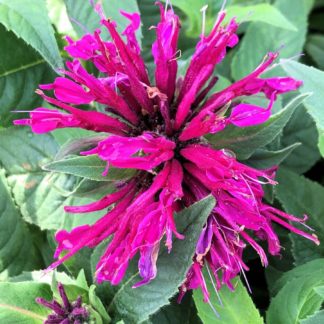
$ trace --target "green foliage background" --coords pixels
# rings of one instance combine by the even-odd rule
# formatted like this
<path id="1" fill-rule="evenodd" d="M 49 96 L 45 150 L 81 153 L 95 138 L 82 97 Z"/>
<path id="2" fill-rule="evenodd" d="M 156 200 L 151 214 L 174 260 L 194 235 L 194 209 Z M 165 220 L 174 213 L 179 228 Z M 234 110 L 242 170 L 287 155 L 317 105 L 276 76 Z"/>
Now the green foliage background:
<path id="1" fill-rule="evenodd" d="M 225 287 L 217 295 L 207 273 L 205 277 L 212 295 L 211 304 L 205 303 L 199 290 L 187 295 L 180 306 L 176 301 L 177 287 L 181 284 L 190 265 L 199 232 L 215 202 L 211 196 L 181 212 L 188 223 L 176 225 L 187 233 L 185 241 L 176 241 L 171 255 L 161 252 L 158 263 L 159 276 L 149 285 L 135 290 L 131 288 L 137 275 L 136 260 L 132 262 L 125 279 L 120 286 L 112 287 L 108 284 L 98 285 L 94 282 L 95 264 L 106 243 L 93 250 L 84 250 L 56 271 L 45 276 L 39 271 L 51 264 L 55 245 L 53 237 L 55 230 L 64 228 L 69 230 L 76 226 L 94 222 L 101 216 L 100 212 L 80 217 L 64 214 L 63 205 L 82 204 L 91 201 L 112 189 L 111 181 L 131 177 L 132 171 L 112 170 L 106 180 L 102 181 L 102 162 L 94 157 L 78 157 L 77 146 L 97 140 L 98 135 L 80 130 L 59 130 L 47 135 L 33 135 L 29 129 L 13 127 L 11 121 L 17 117 L 14 111 L 30 110 L 42 104 L 42 100 L 33 93 L 39 84 L 50 82 L 67 59 L 62 36 L 67 34 L 75 38 L 98 27 L 99 19 L 87 0 L 0 0 L 0 323 L 42 323 L 49 312 L 34 302 L 36 296 L 48 299 L 58 296 L 55 283 L 59 281 L 65 284 L 70 299 L 80 295 L 89 306 L 92 323 L 173 323 L 302 324 L 324 324 L 324 244 L 317 247 L 304 239 L 278 228 L 283 247 L 282 258 L 271 258 L 270 267 L 263 269 L 256 255 L 248 249 L 244 257 L 251 269 L 246 278 L 234 279 L 235 293 Z M 280 49 L 280 61 L 267 75 L 288 75 L 304 81 L 304 85 L 293 99 L 289 94 L 277 103 L 272 118 L 263 125 L 242 129 L 228 127 L 225 131 L 207 138 L 218 148 L 232 149 L 240 160 L 257 168 L 264 168 L 280 164 L 277 180 L 281 183 L 273 190 L 267 190 L 268 201 L 296 216 L 309 215 L 309 224 L 324 243 L 324 71 L 324 0 L 228 0 L 227 5 L 228 17 L 236 16 L 241 23 L 239 31 L 240 43 L 216 69 L 220 80 L 216 91 L 251 72 L 260 62 L 267 52 Z M 200 8 L 208 4 L 207 29 L 211 28 L 222 3 L 217 0 L 173 0 L 172 4 L 182 19 L 180 74 L 186 67 L 200 33 L 201 25 Z M 155 33 L 148 28 L 158 22 L 159 14 L 153 0 L 102 0 L 106 15 L 117 21 L 120 31 L 127 23 L 118 13 L 121 8 L 130 12 L 141 11 L 142 27 L 138 34 L 149 69 L 154 71 L 150 49 Z M 251 285 L 252 293 L 248 293 L 246 281 Z M 217 309 L 218 318 L 212 308 Z"/>

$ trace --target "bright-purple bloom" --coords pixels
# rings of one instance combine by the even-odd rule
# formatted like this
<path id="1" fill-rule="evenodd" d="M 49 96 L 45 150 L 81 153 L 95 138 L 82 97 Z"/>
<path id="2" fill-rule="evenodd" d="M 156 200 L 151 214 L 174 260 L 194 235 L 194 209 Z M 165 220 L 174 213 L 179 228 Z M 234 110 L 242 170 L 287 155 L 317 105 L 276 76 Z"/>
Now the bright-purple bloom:
<path id="1" fill-rule="evenodd" d="M 246 127 L 261 124 L 269 119 L 272 107 L 278 95 L 297 89 L 302 83 L 288 77 L 260 78 L 277 57 L 279 53 L 269 53 L 261 64 L 250 74 L 221 91 L 208 96 L 218 79 L 214 75 L 215 66 L 225 58 L 227 48 L 233 48 L 238 42 L 237 32 L 238 25 L 233 18 L 226 27 L 221 25 L 225 17 L 225 11 L 220 12 L 214 27 L 208 36 L 202 34 L 185 76 L 177 78 L 177 62 L 180 21 L 172 10 L 165 10 L 160 3 L 161 19 L 155 28 L 156 36 L 152 49 L 155 65 L 155 79 L 152 83 L 149 79 L 135 34 L 140 22 L 138 14 L 121 13 L 131 21 L 123 33 L 127 42 L 118 34 L 115 23 L 104 17 L 100 6 L 95 6 L 102 18 L 101 23 L 110 33 L 111 41 L 103 41 L 98 30 L 76 41 L 67 37 L 68 45 L 65 49 L 75 59 L 67 64 L 67 70 L 51 84 L 41 86 L 42 90 L 53 90 L 56 99 L 46 96 L 40 89 L 38 93 L 46 100 L 62 110 L 39 108 L 30 113 L 30 119 L 16 120 L 15 124 L 31 126 L 34 132 L 41 133 L 64 127 L 79 127 L 99 132 L 110 133 L 97 146 L 81 154 L 95 154 L 108 163 L 103 176 L 109 171 L 109 167 L 138 169 L 137 175 L 116 187 L 116 191 L 93 203 L 83 206 L 66 206 L 65 211 L 72 213 L 86 213 L 107 208 L 107 213 L 94 224 L 77 227 L 70 232 L 63 230 L 57 232 L 56 237 L 58 244 L 54 257 L 58 259 L 49 269 L 55 268 L 84 247 L 95 247 L 108 237 L 112 238 L 98 264 L 96 273 L 98 282 L 107 281 L 117 285 L 123 278 L 130 260 L 139 253 L 139 272 L 142 279 L 135 287 L 147 283 L 156 277 L 157 270 L 156 263 L 162 239 L 166 237 L 165 245 L 171 252 L 173 235 L 178 239 L 184 239 L 175 226 L 174 213 L 211 194 L 216 198 L 217 203 L 201 232 L 192 266 L 180 290 L 181 296 L 189 289 L 202 288 L 207 301 L 209 296 L 202 274 L 202 268 L 207 264 L 215 278 L 218 288 L 225 284 L 232 288 L 231 279 L 244 270 L 249 270 L 242 257 L 245 247 L 250 244 L 259 255 L 262 263 L 266 266 L 268 262 L 266 254 L 257 241 L 267 240 L 269 253 L 277 256 L 280 252 L 280 244 L 272 223 L 277 223 L 291 231 L 318 243 L 317 237 L 293 227 L 290 222 L 304 223 L 306 218 L 300 219 L 267 205 L 263 200 L 264 194 L 262 183 L 274 185 L 275 167 L 268 170 L 257 170 L 238 162 L 233 154 L 227 150 L 216 150 L 202 136 L 219 132 L 231 124 L 237 127 Z M 88 104 L 93 101 L 106 105 L 110 114 L 77 109 L 70 104 Z M 240 102 L 242 97 L 251 96 L 262 93 L 269 101 L 267 108 Z M 80 60 L 91 61 L 104 76 L 97 79 L 82 67 Z"/>

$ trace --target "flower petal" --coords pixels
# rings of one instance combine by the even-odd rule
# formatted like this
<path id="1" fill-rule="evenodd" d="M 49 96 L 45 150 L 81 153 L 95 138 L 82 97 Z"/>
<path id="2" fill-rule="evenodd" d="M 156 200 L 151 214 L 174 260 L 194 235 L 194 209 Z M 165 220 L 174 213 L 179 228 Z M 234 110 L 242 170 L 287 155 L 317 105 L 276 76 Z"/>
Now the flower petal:
<path id="1" fill-rule="evenodd" d="M 231 115 L 229 119 L 230 123 L 238 127 L 246 127 L 253 126 L 261 124 L 265 122 L 270 118 L 271 114 L 271 110 L 261 107 L 250 104 L 247 104 L 243 103 L 236 106 L 232 109 L 232 111 Z"/>

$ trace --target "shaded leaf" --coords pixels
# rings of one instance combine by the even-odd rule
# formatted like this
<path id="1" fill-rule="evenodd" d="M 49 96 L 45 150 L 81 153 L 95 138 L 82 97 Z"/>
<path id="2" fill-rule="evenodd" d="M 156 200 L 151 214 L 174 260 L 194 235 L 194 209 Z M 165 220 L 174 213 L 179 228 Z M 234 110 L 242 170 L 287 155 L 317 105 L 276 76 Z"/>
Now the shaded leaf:
<path id="1" fill-rule="evenodd" d="M 269 260 L 269 265 L 265 269 L 265 275 L 269 292 L 272 297 L 275 291 L 274 287 L 280 279 L 283 274 L 290 270 L 294 268 L 294 259 L 291 250 L 292 244 L 291 240 L 287 234 L 287 230 L 279 225 L 273 224 L 275 231 L 279 238 L 280 242 L 281 249 L 280 256 L 268 256 Z"/>
<path id="2" fill-rule="evenodd" d="M 282 162 L 297 148 L 300 146 L 300 143 L 296 143 L 283 149 L 276 151 L 270 151 L 263 149 L 257 149 L 253 154 L 246 162 L 249 165 L 253 166 L 254 168 L 261 169 L 266 169 L 274 166 L 278 166 Z"/>
<path id="3" fill-rule="evenodd" d="M 197 324 L 202 323 L 197 314 L 197 311 L 191 292 L 188 292 L 183 298 L 179 304 L 176 298 L 172 298 L 170 305 L 167 305 L 159 310 L 156 314 L 152 315 L 149 320 L 144 323 L 147 324 Z"/>
<path id="4" fill-rule="evenodd" d="M 285 169 L 283 169 L 278 172 L 277 177 L 279 184 L 275 189 L 276 196 L 286 211 L 291 214 L 302 217 L 307 214 L 310 217 L 306 224 L 313 228 L 320 241 L 324 241 L 324 225 L 323 221 L 324 209 L 323 201 L 324 197 L 324 188 L 319 184 Z M 324 257 L 324 248 L 322 243 L 318 247 L 312 242 L 300 236 L 291 233 L 290 236 L 293 244 L 292 249 L 296 265 L 300 265 L 306 262 L 320 257 Z"/>
<path id="5" fill-rule="evenodd" d="M 156 38 L 156 34 L 155 30 L 150 30 L 150 26 L 156 26 L 160 18 L 160 11 L 158 7 L 154 5 L 154 2 L 150 0 L 139 0 L 138 4 L 141 15 L 142 28 L 144 36 L 142 40 L 142 46 L 143 56 L 147 63 L 153 60 L 152 52 L 151 51 L 152 45 Z"/>
<path id="6" fill-rule="evenodd" d="M 102 173 L 104 172 L 107 163 L 95 155 L 91 155 L 87 156 L 83 156 L 71 157 L 61 160 L 52 162 L 43 166 L 43 169 L 49 171 L 64 173 L 85 178 L 92 180 L 103 181 L 108 181 L 121 180 L 126 179 L 134 175 L 134 170 L 130 169 L 122 169 L 110 167 L 107 176 L 103 176 Z"/>
<path id="7" fill-rule="evenodd" d="M 312 58 L 317 64 L 319 68 L 323 70 L 324 68 L 324 36 L 320 35 L 310 35 L 307 42 L 306 47 L 306 51 L 310 54 Z"/>
<path id="8" fill-rule="evenodd" d="M 90 260 L 92 252 L 92 249 L 88 248 L 83 248 L 83 249 L 69 259 L 64 262 L 64 266 L 73 277 L 77 277 L 77 275 L 80 275 L 80 272 L 83 272 L 87 282 L 91 283 L 92 281 L 91 269 Z M 53 258 L 52 258 L 51 262 L 52 263 L 53 262 Z M 54 238 L 53 236 L 53 240 L 55 244 Z"/>
<path id="9" fill-rule="evenodd" d="M 304 106 L 296 110 L 291 118 L 283 130 L 280 140 L 280 144 L 283 148 L 298 142 L 302 144 L 291 152 L 292 153 L 283 161 L 282 165 L 297 173 L 301 174 L 307 171 L 319 160 L 320 156 L 317 144 L 318 133 L 314 122 L 311 117 L 306 111 Z"/>
<path id="10" fill-rule="evenodd" d="M 5 279 L 10 276 L 14 276 L 19 274 L 25 270 L 32 270 L 40 264 L 40 259 L 37 254 L 37 250 L 33 244 L 29 229 L 23 220 L 19 211 L 16 206 L 7 183 L 4 170 L 0 168 L 0 227 L 1 231 L 0 236 L 0 279 Z"/>
<path id="11" fill-rule="evenodd" d="M 242 128 L 235 127 L 230 125 L 220 132 L 213 135 L 208 135 L 207 138 L 216 148 L 225 148 L 233 151 L 237 155 L 238 159 L 246 159 L 250 157 L 255 150 L 268 144 L 280 133 L 289 120 L 295 110 L 308 96 L 308 93 L 297 97 L 287 104 L 285 108 L 270 117 L 268 121 L 261 125 Z"/>
<path id="12" fill-rule="evenodd" d="M 95 194 L 90 198 L 81 198 L 74 196 L 70 196 L 66 197 L 66 192 L 72 191 L 75 185 L 76 179 L 72 176 L 57 174 L 51 174 L 43 170 L 41 166 L 53 159 L 57 151 L 58 147 L 52 136 L 47 134 L 41 135 L 32 134 L 28 128 L 18 128 L 18 127 L 0 131 L 0 135 L 2 146 L 0 152 L 0 162 L 6 170 L 8 182 L 10 187 L 15 201 L 24 219 L 33 224 L 37 225 L 43 229 L 70 229 L 75 226 L 83 224 L 91 224 L 97 220 L 102 214 L 101 212 L 86 214 L 81 217 L 77 217 L 65 213 L 63 209 L 64 205 L 82 205 L 99 198 Z"/>
<path id="13" fill-rule="evenodd" d="M 313 11 L 311 17 L 310 15 L 309 28 L 312 30 L 314 30 L 318 32 L 323 32 L 324 30 L 323 22 L 324 16 L 323 12 L 319 11 L 315 10 L 317 11 Z M 318 0 L 315 1 L 318 2 Z M 319 0 L 321 1 L 323 0 Z M 324 5 L 324 2 L 323 3 Z"/>

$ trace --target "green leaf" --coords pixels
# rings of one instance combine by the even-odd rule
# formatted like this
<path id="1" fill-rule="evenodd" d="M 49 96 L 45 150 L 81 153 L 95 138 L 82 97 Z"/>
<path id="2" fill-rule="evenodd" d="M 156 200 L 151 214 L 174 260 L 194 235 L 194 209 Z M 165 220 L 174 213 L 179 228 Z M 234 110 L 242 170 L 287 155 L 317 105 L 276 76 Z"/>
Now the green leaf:
<path id="1" fill-rule="evenodd" d="M 278 165 L 288 157 L 294 150 L 300 146 L 300 143 L 296 143 L 292 145 L 280 150 L 276 151 L 270 151 L 263 149 L 257 149 L 253 154 L 246 162 L 249 165 L 253 166 L 254 168 L 261 169 L 265 169 L 275 166 L 273 165 Z"/>
<path id="2" fill-rule="evenodd" d="M 324 207 L 323 203 L 324 197 L 324 187 L 315 182 L 311 181 L 288 170 L 284 169 L 278 171 L 277 177 L 279 183 L 275 191 L 277 199 L 280 201 L 286 212 L 298 216 L 308 215 L 309 217 L 307 224 L 315 230 L 315 234 L 319 237 L 320 241 L 324 241 L 324 225 L 323 221 Z M 324 248 L 323 244 L 317 246 L 312 242 L 302 237 L 295 234 L 291 234 L 291 237 L 293 245 L 292 249 L 296 264 L 300 265 L 306 262 L 319 257 L 324 257 Z"/>
<path id="3" fill-rule="evenodd" d="M 236 17 L 238 22 L 245 21 L 243 22 L 254 21 L 260 21 L 281 28 L 296 31 L 296 27 L 276 8 L 272 5 L 263 3 L 264 4 L 252 4 L 244 6 L 238 5 L 226 6 L 227 17 L 225 19 L 224 24 L 226 24 L 231 18 Z M 180 9 L 187 17 L 185 21 L 187 35 L 191 37 L 198 37 L 201 31 L 202 19 L 201 8 L 208 4 L 208 8 L 206 12 L 206 32 L 209 32 L 212 28 L 216 20 L 218 12 L 221 6 L 221 2 L 218 2 L 210 0 L 199 0 L 192 2 L 184 0 L 173 0 L 172 5 Z"/>
<path id="4" fill-rule="evenodd" d="M 81 197 L 98 196 L 99 198 L 99 195 L 103 196 L 113 192 L 115 188 L 114 182 L 102 181 L 91 180 L 84 178 L 79 178 L 82 179 L 78 181 L 75 185 L 71 191 L 67 191 L 61 194 L 67 197 L 72 196 Z"/>
<path id="5" fill-rule="evenodd" d="M 95 285 L 91 285 L 89 291 L 89 300 L 91 305 L 101 316 L 103 320 L 103 323 L 110 323 L 111 319 L 108 314 L 105 308 L 100 299 L 96 296 L 95 291 L 96 287 Z"/>
<path id="6" fill-rule="evenodd" d="M 234 5 L 251 5 L 260 3 L 269 2 L 266 0 L 230 0 L 230 3 Z"/>
<path id="7" fill-rule="evenodd" d="M 308 96 L 308 94 L 302 95 L 295 98 L 283 109 L 270 117 L 268 121 L 261 125 L 243 128 L 234 127 L 230 125 L 221 132 L 212 135 L 208 135 L 207 138 L 215 147 L 221 149 L 225 148 L 233 151 L 237 155 L 238 159 L 246 159 L 250 157 L 255 150 L 268 144 L 280 133 L 289 120 L 295 110 Z"/>
<path id="8" fill-rule="evenodd" d="M 75 186 L 76 180 L 74 177 L 62 174 L 52 174 L 42 170 L 42 166 L 52 160 L 57 151 L 58 147 L 52 136 L 47 134 L 39 135 L 34 135 L 28 128 L 16 127 L 0 131 L 1 144 L 0 157 L 0 162 L 6 171 L 7 175 L 8 183 L 15 201 L 24 219 L 28 222 L 36 225 L 43 229 L 60 229 L 64 228 L 68 230 L 76 226 L 84 224 L 91 224 L 97 220 L 104 212 L 99 212 L 87 214 L 80 217 L 76 217 L 65 213 L 63 207 L 66 205 L 82 205 L 98 199 L 97 195 L 92 195 L 91 198 L 83 198 L 75 196 L 70 196 L 66 197 L 66 192 L 71 192 Z"/>
<path id="9" fill-rule="evenodd" d="M 233 57 L 231 68 L 233 77 L 237 80 L 245 76 L 255 69 L 260 63 L 267 52 L 272 52 L 278 50 L 282 45 L 286 45 L 280 51 L 280 56 L 286 58 L 294 56 L 302 51 L 306 39 L 307 25 L 307 17 L 313 3 L 313 0 L 301 0 L 298 2 L 298 6 L 293 6 L 290 1 L 284 0 L 276 0 L 274 6 L 290 21 L 299 29 L 296 31 L 286 30 L 261 24 L 260 22 L 251 23 L 248 27 L 238 50 Z M 259 44 L 256 49 L 255 44 Z"/>
<path id="10" fill-rule="evenodd" d="M 45 274 L 43 270 L 36 270 L 31 272 L 29 271 L 25 271 L 19 275 L 11 278 L 7 281 L 12 282 L 25 282 L 30 281 L 42 283 L 47 283 L 45 284 L 51 285 L 52 279 L 54 272 L 49 272 Z"/>
<path id="11" fill-rule="evenodd" d="M 289 271 L 285 272 L 270 288 L 271 288 L 271 292 L 274 296 L 275 295 L 289 282 L 296 279 L 299 279 L 306 276 L 311 274 L 315 271 L 322 269 L 323 269 L 324 265 L 324 260 L 323 258 L 321 259 L 316 259 L 294 268 Z"/>
<path id="12" fill-rule="evenodd" d="M 58 146 L 51 135 L 46 134 L 42 135 L 37 135 L 32 133 L 28 127 L 12 127 L 0 132 L 1 143 L 0 160 L 3 166 L 9 175 L 14 174 L 36 173 L 40 170 L 42 165 L 50 161 L 56 153 Z"/>
<path id="13" fill-rule="evenodd" d="M 25 272 L 18 276 L 11 279 L 11 283 L 26 285 L 29 281 L 33 284 L 38 283 L 38 284 L 42 283 L 51 288 L 51 296 L 43 297 L 38 293 L 36 296 L 30 295 L 33 300 L 37 297 L 42 297 L 48 300 L 54 299 L 61 303 L 61 297 L 58 288 L 58 282 L 62 283 L 66 294 L 70 302 L 76 301 L 78 297 L 81 296 L 83 304 L 86 304 L 90 314 L 90 318 L 89 323 L 104 324 L 110 323 L 110 320 L 109 316 L 105 310 L 104 306 L 100 300 L 96 295 L 94 290 L 95 286 L 89 288 L 83 271 L 81 271 L 76 278 L 72 278 L 65 273 L 54 271 L 44 274 L 44 271 L 35 271 L 31 272 Z M 25 323 L 35 323 L 30 321 L 29 321 Z M 47 308 L 41 306 L 43 310 Z"/>
<path id="14" fill-rule="evenodd" d="M 60 146 L 62 146 L 73 140 L 75 140 L 94 136 L 98 136 L 98 133 L 91 131 L 79 128 L 62 128 L 64 129 L 59 129 L 55 130 L 51 133 L 56 141 Z M 107 137 L 107 134 L 104 135 Z"/>
<path id="15" fill-rule="evenodd" d="M 235 17 L 239 23 L 243 21 L 246 22 L 257 22 L 255 21 L 266 23 L 276 27 L 293 31 L 297 31 L 297 28 L 274 6 L 267 3 L 263 3 L 259 4 L 243 6 L 235 5 L 226 7 L 227 16 L 224 23 L 228 22 L 231 18 Z"/>
<path id="16" fill-rule="evenodd" d="M 9 30 L 13 31 L 18 37 L 23 39 L 26 43 L 30 45 L 43 56 L 44 59 L 55 69 L 59 68 L 63 66 L 59 51 L 54 35 L 54 31 L 51 25 L 48 15 L 45 1 L 41 0 L 32 0 L 28 1 L 28 5 L 24 5 L 20 0 L 0 0 L 0 22 Z"/>
<path id="17" fill-rule="evenodd" d="M 42 100 L 34 91 L 40 83 L 46 83 L 50 81 L 54 74 L 43 58 L 38 55 L 32 48 L 23 41 L 15 36 L 12 32 L 6 31 L 4 27 L 0 24 L 1 53 L 0 72 L 0 125 L 5 126 L 10 125 L 13 119 L 17 119 L 22 117 L 10 112 L 13 110 L 22 110 L 31 109 L 41 104 Z"/>
<path id="18" fill-rule="evenodd" d="M 214 5 L 212 0 L 198 0 L 194 1 L 178 0 L 174 0 L 171 2 L 173 6 L 178 8 L 185 14 L 187 18 L 185 22 L 187 26 L 186 26 L 185 30 L 188 36 L 195 37 L 199 36 L 201 29 L 202 19 L 202 15 L 200 11 L 205 5 L 209 6 L 206 16 L 206 24 L 208 27 L 207 29 L 209 30 L 216 18 L 217 12 Z M 163 0 L 164 3 L 167 0 Z M 157 24 L 157 22 L 154 23 Z"/>
<path id="19" fill-rule="evenodd" d="M 44 273 L 44 270 L 39 271 L 25 272 L 20 275 L 10 279 L 10 282 L 16 282 L 16 283 L 29 281 L 34 282 L 45 283 L 50 285 L 53 294 L 53 298 L 59 300 L 61 299 L 60 294 L 58 290 L 58 282 L 62 283 L 68 296 L 69 300 L 75 300 L 80 294 L 83 298 L 83 302 L 88 303 L 89 299 L 88 297 L 89 287 L 86 280 L 85 275 L 82 269 L 76 277 L 72 277 L 64 272 L 60 272 L 56 270 Z"/>
<path id="20" fill-rule="evenodd" d="M 314 289 L 316 293 L 324 299 L 324 286 L 319 286 L 321 287 L 317 287 Z"/>
<path id="21" fill-rule="evenodd" d="M 74 132 L 75 136 L 71 136 L 69 140 L 63 142 L 64 136 L 60 136 L 59 139 L 61 143 L 64 143 L 60 148 L 55 157 L 55 161 L 70 157 L 73 155 L 79 155 L 83 151 L 91 149 L 97 145 L 101 141 L 107 138 L 107 134 L 100 135 L 96 134 L 90 133 L 85 134 L 81 132 L 82 133 L 75 133 Z M 58 143 L 57 136 L 53 135 Z"/>
<path id="22" fill-rule="evenodd" d="M 59 282 L 63 284 L 66 293 L 70 301 L 75 301 L 81 295 L 83 303 L 89 303 L 89 288 L 83 271 L 81 270 L 77 278 L 73 278 L 69 276 L 64 272 L 56 272 L 58 271 L 53 272 L 52 277 L 51 288 L 53 292 L 53 295 L 56 300 L 61 300 L 60 295 L 58 289 L 58 284 Z"/>
<path id="23" fill-rule="evenodd" d="M 48 309 L 36 303 L 35 298 L 37 297 L 41 297 L 47 300 L 52 300 L 52 295 L 51 290 L 49 285 L 41 283 L 29 282 L 10 283 L 4 282 L 0 282 L 0 323 L 17 323 L 40 324 L 44 322 L 50 312 Z"/>
<path id="24" fill-rule="evenodd" d="M 103 324 L 107 324 L 111 322 L 110 318 L 106 311 L 104 306 L 101 301 L 97 296 L 95 292 L 95 288 L 94 284 L 89 287 L 86 281 L 85 275 L 83 270 L 81 270 L 76 279 L 72 278 L 68 276 L 64 273 L 55 272 L 53 275 L 52 286 L 52 290 L 54 294 L 54 298 L 57 300 L 61 299 L 59 292 L 57 288 L 59 282 L 63 284 L 67 296 L 70 301 L 75 301 L 80 295 L 82 298 L 82 302 L 87 305 L 90 314 L 90 318 L 89 323 Z"/>
<path id="25" fill-rule="evenodd" d="M 323 310 L 316 312 L 312 315 L 307 317 L 299 322 L 301 323 L 299 324 L 319 324 L 324 323 L 324 310 Z"/>
<path id="26" fill-rule="evenodd" d="M 158 273 L 155 279 L 147 285 L 134 289 L 132 287 L 136 282 L 140 281 L 136 265 L 133 273 L 128 273 L 128 277 L 117 289 L 113 298 L 108 307 L 108 311 L 113 312 L 116 317 L 120 317 L 132 323 L 141 323 L 146 320 L 163 306 L 169 303 L 169 299 L 176 294 L 178 288 L 184 280 L 187 272 L 192 263 L 192 259 L 197 241 L 202 228 L 208 216 L 215 205 L 215 201 L 213 197 L 209 196 L 178 213 L 175 217 L 177 224 L 177 230 L 186 236 L 184 240 L 174 240 L 172 251 L 169 255 L 165 250 L 160 255 L 157 262 Z"/>
<path id="27" fill-rule="evenodd" d="M 96 29 L 101 27 L 100 24 L 100 18 L 91 5 L 89 1 L 68 0 L 64 0 L 66 5 L 69 17 L 76 21 L 80 22 L 88 31 L 92 32 Z M 128 20 L 120 14 L 120 9 L 130 13 L 139 12 L 137 1 L 133 0 L 111 0 L 109 1 L 102 1 L 103 8 L 107 18 L 111 18 L 113 20 L 117 23 L 117 27 L 119 32 L 123 31 L 129 23 L 129 20 Z M 84 28 L 83 28 L 76 24 L 72 22 L 72 23 L 79 37 L 85 34 Z M 136 33 L 138 41 L 141 45 L 142 32 L 140 28 Z"/>
<path id="28" fill-rule="evenodd" d="M 296 79 L 303 80 L 303 87 L 299 90 L 303 93 L 309 92 L 313 92 L 313 95 L 308 98 L 305 102 L 305 106 L 308 112 L 312 117 L 316 123 L 319 134 L 319 148 L 323 157 L 324 155 L 324 112 L 322 103 L 324 99 L 324 72 L 308 66 L 295 62 L 286 60 L 288 61 L 282 61 L 282 66 L 287 73 Z"/>
<path id="29" fill-rule="evenodd" d="M 68 35 L 76 38 L 76 34 L 72 26 L 68 16 L 65 4 L 63 0 L 46 0 L 49 14 L 49 17 L 51 21 L 54 25 L 59 33 L 64 35 Z"/>
<path id="30" fill-rule="evenodd" d="M 40 261 L 35 248 L 31 239 L 31 234 L 27 226 L 24 222 L 19 211 L 16 206 L 7 183 L 4 170 L 0 168 L 0 226 L 1 230 L 0 239 L 0 279 L 5 279 L 8 277 L 17 275 L 24 270 L 31 270 L 38 266 Z"/>
<path id="31" fill-rule="evenodd" d="M 72 157 L 57 161 L 52 162 L 43 166 L 44 170 L 63 173 L 78 176 L 92 180 L 103 181 L 110 181 L 126 179 L 130 177 L 134 174 L 134 170 L 128 169 L 109 168 L 108 175 L 104 177 L 102 174 L 106 167 L 106 162 L 102 160 L 96 155 L 90 155 L 88 156 L 82 156 Z"/>
<path id="32" fill-rule="evenodd" d="M 316 35 L 310 35 L 307 42 L 306 46 L 306 50 L 312 58 L 317 64 L 319 68 L 323 70 L 324 68 L 324 36 L 314 34 Z"/>
<path id="33" fill-rule="evenodd" d="M 267 313 L 267 324 L 291 324 L 300 323 L 301 320 L 319 310 L 324 298 L 317 294 L 314 289 L 319 286 L 323 286 L 324 280 L 323 269 L 313 268 L 306 274 L 304 274 L 290 281 L 286 282 L 284 286 L 272 300 Z"/>
<path id="34" fill-rule="evenodd" d="M 203 302 L 203 295 L 200 289 L 194 290 L 194 299 L 198 310 L 198 314 L 204 324 L 215 323 L 247 324 L 260 324 L 264 322 L 260 315 L 246 289 L 238 278 L 233 279 L 234 291 L 229 290 L 228 286 L 224 286 L 218 293 L 223 305 L 221 306 L 210 279 L 206 271 L 204 276 L 208 289 L 211 294 L 210 302 L 219 314 L 219 317 L 217 317 L 208 303 Z"/>

